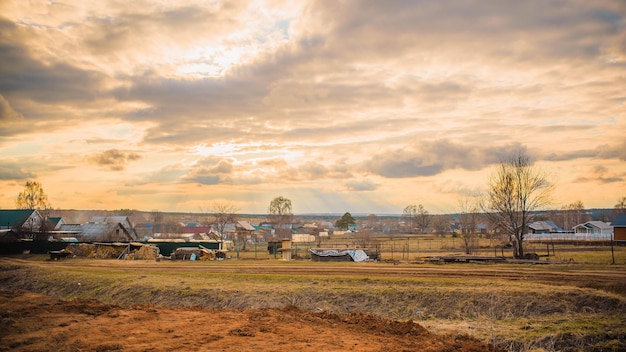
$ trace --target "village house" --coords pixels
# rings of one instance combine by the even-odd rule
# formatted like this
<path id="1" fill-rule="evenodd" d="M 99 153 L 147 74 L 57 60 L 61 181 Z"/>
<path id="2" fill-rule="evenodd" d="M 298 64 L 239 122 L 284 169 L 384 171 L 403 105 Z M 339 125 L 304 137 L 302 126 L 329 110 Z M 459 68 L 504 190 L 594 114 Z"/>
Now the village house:
<path id="1" fill-rule="evenodd" d="M 602 221 L 588 221 L 584 223 L 577 225 L 573 227 L 575 234 L 586 235 L 593 235 L 594 237 L 609 238 L 613 233 L 613 226 L 609 224 Z"/>
<path id="2" fill-rule="evenodd" d="M 38 210 L 29 209 L 0 210 L 0 241 L 8 242 L 20 239 L 39 239 L 40 235 L 49 231 L 53 227 Z"/>
<path id="3" fill-rule="evenodd" d="M 533 222 L 528 225 L 528 233 L 537 234 L 553 233 L 562 231 L 562 229 L 558 226 L 551 220 L 547 220 L 545 221 L 537 221 Z"/>

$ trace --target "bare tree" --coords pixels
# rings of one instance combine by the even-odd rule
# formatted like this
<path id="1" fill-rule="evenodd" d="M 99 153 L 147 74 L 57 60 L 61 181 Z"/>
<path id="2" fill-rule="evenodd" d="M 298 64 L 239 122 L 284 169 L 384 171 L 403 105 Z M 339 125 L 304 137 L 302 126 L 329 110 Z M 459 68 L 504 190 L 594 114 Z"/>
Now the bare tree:
<path id="1" fill-rule="evenodd" d="M 523 245 L 525 228 L 536 218 L 534 212 L 550 203 L 550 198 L 553 187 L 548 181 L 545 172 L 535 167 L 524 151 L 520 149 L 512 154 L 510 158 L 500 163 L 488 183 L 488 189 L 482 207 L 488 217 L 502 229 L 512 239 L 516 242 L 514 252 L 516 258 L 524 258 L 524 253 Z"/>
<path id="2" fill-rule="evenodd" d="M 378 217 L 374 214 L 369 214 L 367 218 L 367 227 L 373 232 L 379 231 L 379 222 Z"/>
<path id="3" fill-rule="evenodd" d="M 157 209 L 154 209 L 150 211 L 147 221 L 151 223 L 152 235 L 154 235 L 154 233 L 159 233 L 163 231 L 164 215 L 162 212 Z"/>
<path id="4" fill-rule="evenodd" d="M 617 202 L 614 207 L 614 215 L 625 214 L 626 214 L 626 196 L 625 196 L 618 199 Z"/>
<path id="5" fill-rule="evenodd" d="M 403 211 L 402 218 L 404 220 L 406 229 L 408 232 L 412 232 L 418 226 L 417 223 L 417 206 L 415 205 L 409 205 L 405 207 Z"/>
<path id="6" fill-rule="evenodd" d="M 426 233 L 430 225 L 432 218 L 432 217 L 422 204 L 419 204 L 417 208 L 417 218 L 416 216 L 417 225 L 419 228 L 421 233 Z"/>
<path id="7" fill-rule="evenodd" d="M 477 236 L 476 228 L 477 228 L 479 216 L 479 209 L 477 201 L 474 199 L 466 199 L 460 201 L 460 212 L 459 219 L 461 231 L 461 238 L 463 241 L 465 252 L 467 254 L 471 254 L 471 250 Z"/>
<path id="8" fill-rule="evenodd" d="M 225 240 L 226 236 L 226 229 L 228 224 L 236 223 L 237 219 L 237 214 L 238 208 L 232 204 L 226 203 L 215 203 L 212 208 L 213 218 L 213 223 L 215 224 L 217 232 L 221 239 L 221 240 Z"/>
<path id="9" fill-rule="evenodd" d="M 433 229 L 436 235 L 443 236 L 447 233 L 450 232 L 450 216 L 448 215 L 437 215 L 432 217 L 432 221 L 431 221 Z"/>
<path id="10" fill-rule="evenodd" d="M 273 199 L 270 203 L 268 210 L 268 221 L 274 225 L 275 233 L 278 237 L 282 238 L 286 238 L 290 236 L 291 232 L 286 226 L 293 221 L 292 206 L 291 200 L 288 199 L 282 196 L 280 196 Z"/>
<path id="11" fill-rule="evenodd" d="M 582 201 L 578 200 L 578 201 L 566 205 L 561 208 L 561 217 L 563 229 L 571 230 L 575 226 L 584 222 L 589 219 L 585 213 L 585 209 L 584 205 Z"/>

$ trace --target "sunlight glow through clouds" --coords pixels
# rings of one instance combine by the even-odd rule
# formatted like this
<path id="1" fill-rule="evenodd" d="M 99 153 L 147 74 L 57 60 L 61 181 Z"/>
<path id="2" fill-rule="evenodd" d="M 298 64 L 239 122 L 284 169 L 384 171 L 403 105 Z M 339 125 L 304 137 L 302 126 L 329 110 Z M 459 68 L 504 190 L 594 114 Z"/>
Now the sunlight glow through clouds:
<path id="1" fill-rule="evenodd" d="M 558 181 L 554 207 L 580 200 L 588 207 L 611 207 L 619 195 L 626 195 L 626 168 L 623 137 L 626 126 L 623 89 L 626 28 L 626 7 L 622 2 L 569 0 L 387 1 L 350 0 L 338 2 L 268 0 L 250 1 L 69 1 L 60 2 L 7 0 L 0 2 L 0 159 L 0 208 L 11 207 L 26 178 L 41 180 L 54 207 L 161 209 L 165 211 L 197 211 L 198 205 L 230 200 L 244 212 L 265 213 L 269 200 L 280 195 L 291 198 L 296 212 L 377 212 L 400 213 L 407 204 L 423 204 L 433 212 L 453 211 L 460 197 L 483 190 L 490 171 L 509 148 L 525 147 Z"/>

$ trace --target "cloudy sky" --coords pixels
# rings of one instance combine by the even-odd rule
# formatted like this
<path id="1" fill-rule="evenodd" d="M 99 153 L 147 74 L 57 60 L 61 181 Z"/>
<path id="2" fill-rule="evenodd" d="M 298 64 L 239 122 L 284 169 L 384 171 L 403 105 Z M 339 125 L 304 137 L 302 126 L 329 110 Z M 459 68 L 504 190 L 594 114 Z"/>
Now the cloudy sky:
<path id="1" fill-rule="evenodd" d="M 38 1 L 0 0 L 0 208 L 10 209 L 27 179 L 40 180 L 55 209 L 133 209 L 196 212 L 218 203 L 231 203 L 246 213 L 265 213 L 271 199 L 280 195 L 292 200 L 294 212 L 400 213 L 408 204 L 422 204 L 432 213 L 456 212 L 460 200 L 484 190 L 495 165 L 512 151 L 523 147 L 555 182 L 554 209 L 581 199 L 586 207 L 612 207 L 626 190 L 626 2 L 605 0 L 323 1 Z"/>

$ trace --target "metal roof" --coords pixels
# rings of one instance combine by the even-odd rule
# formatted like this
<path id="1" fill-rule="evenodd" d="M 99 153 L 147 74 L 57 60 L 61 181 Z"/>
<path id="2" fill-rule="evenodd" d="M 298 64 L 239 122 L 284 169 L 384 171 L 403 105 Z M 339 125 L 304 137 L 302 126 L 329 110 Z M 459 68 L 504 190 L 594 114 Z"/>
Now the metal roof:
<path id="1" fill-rule="evenodd" d="M 238 221 L 238 225 L 245 230 L 250 231 L 255 231 L 255 228 L 247 221 Z"/>
<path id="2" fill-rule="evenodd" d="M 104 241 L 125 239 L 130 240 L 132 238 L 126 229 L 119 223 L 87 223 L 82 226 L 82 230 L 80 236 L 82 241 Z"/>
<path id="3" fill-rule="evenodd" d="M 616 216 L 612 223 L 612 226 L 615 227 L 626 227 L 626 214 L 620 214 Z"/>
<path id="4" fill-rule="evenodd" d="M 582 227 L 590 229 L 594 228 L 603 229 L 611 229 L 613 226 L 604 222 L 600 221 L 586 221 L 588 222 L 574 226 L 574 228 L 580 228 Z"/>
<path id="5" fill-rule="evenodd" d="M 0 228 L 10 228 L 21 227 L 24 222 L 31 216 L 32 216 L 34 212 L 38 212 L 37 210 L 29 209 L 4 210 L 0 209 Z"/>
<path id="6" fill-rule="evenodd" d="M 535 230 L 560 230 L 560 228 L 552 221 L 547 220 L 549 221 L 536 221 L 529 224 L 528 227 Z"/>

